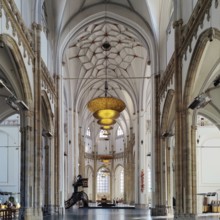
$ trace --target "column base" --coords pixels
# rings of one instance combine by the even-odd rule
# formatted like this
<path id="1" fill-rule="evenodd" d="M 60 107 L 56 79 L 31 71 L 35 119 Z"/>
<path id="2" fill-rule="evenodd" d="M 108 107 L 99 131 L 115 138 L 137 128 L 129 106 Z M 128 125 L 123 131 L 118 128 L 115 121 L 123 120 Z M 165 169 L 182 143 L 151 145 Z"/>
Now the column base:
<path id="1" fill-rule="evenodd" d="M 153 208 L 151 208 L 151 216 L 167 216 L 168 212 L 168 211 L 166 206 L 157 206 Z"/>
<path id="2" fill-rule="evenodd" d="M 148 205 L 146 204 L 135 204 L 135 207 L 138 208 L 148 208 Z"/>
<path id="3" fill-rule="evenodd" d="M 174 214 L 174 219 L 183 220 L 194 220 L 198 219 L 197 216 L 198 215 L 192 214 Z"/>
<path id="4" fill-rule="evenodd" d="M 19 220 L 42 220 L 43 218 L 43 213 L 41 208 L 20 208 L 19 213 Z"/>
<path id="5" fill-rule="evenodd" d="M 54 205 L 46 205 L 48 206 L 44 206 L 43 211 L 43 215 L 45 216 L 50 215 L 59 214 L 60 210 L 60 208 Z"/>

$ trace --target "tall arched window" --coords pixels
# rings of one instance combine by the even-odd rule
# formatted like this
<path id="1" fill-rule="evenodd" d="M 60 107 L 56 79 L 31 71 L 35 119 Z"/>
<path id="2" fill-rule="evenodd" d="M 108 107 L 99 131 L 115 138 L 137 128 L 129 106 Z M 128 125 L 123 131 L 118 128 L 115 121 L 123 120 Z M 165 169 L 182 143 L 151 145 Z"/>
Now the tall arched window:
<path id="1" fill-rule="evenodd" d="M 107 135 L 106 135 L 104 130 L 100 130 L 99 137 L 102 138 L 107 138 L 109 136 Z"/>
<path id="2" fill-rule="evenodd" d="M 117 130 L 117 136 L 122 136 L 123 135 L 123 131 L 120 126 L 119 126 Z"/>
<path id="3" fill-rule="evenodd" d="M 98 173 L 97 178 L 97 193 L 108 193 L 110 190 L 110 174 L 109 170 L 105 168 L 101 168 Z"/>
<path id="4" fill-rule="evenodd" d="M 147 172 L 148 180 L 148 192 L 152 192 L 151 179 L 151 170 L 149 166 L 147 170 L 148 174 Z"/>
<path id="5" fill-rule="evenodd" d="M 86 133 L 86 135 L 90 137 L 91 136 L 91 132 L 89 127 L 88 126 Z"/>
<path id="6" fill-rule="evenodd" d="M 113 197 L 116 198 L 124 199 L 124 169 L 121 165 L 117 167 L 115 171 L 115 182 L 114 184 L 115 188 L 114 192 L 115 190 Z"/>
<path id="7" fill-rule="evenodd" d="M 124 169 L 122 169 L 120 173 L 120 193 L 122 193 L 123 195 L 124 191 Z"/>

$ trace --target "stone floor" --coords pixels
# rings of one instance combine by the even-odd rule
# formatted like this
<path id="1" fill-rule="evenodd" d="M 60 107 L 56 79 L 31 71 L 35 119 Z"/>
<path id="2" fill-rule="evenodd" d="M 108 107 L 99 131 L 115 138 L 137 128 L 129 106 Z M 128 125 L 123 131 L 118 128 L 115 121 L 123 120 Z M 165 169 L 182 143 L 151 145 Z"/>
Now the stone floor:
<path id="1" fill-rule="evenodd" d="M 151 220 L 155 219 L 160 220 L 167 220 L 174 219 L 171 217 L 151 217 L 150 215 L 150 211 L 147 209 L 98 209 L 92 208 L 94 209 L 78 208 L 74 207 L 65 212 L 65 215 L 61 216 L 50 216 L 44 217 L 44 220 L 96 220 Z M 197 219 L 202 220 L 220 220 L 220 215 L 213 215 L 215 216 L 209 215 L 202 215 Z"/>

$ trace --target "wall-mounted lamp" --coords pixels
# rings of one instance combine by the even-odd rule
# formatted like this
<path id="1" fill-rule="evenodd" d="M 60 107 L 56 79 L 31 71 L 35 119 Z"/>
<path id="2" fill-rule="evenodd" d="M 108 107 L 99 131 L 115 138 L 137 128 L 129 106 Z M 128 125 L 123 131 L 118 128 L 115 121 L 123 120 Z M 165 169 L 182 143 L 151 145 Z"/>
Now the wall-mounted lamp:
<path id="1" fill-rule="evenodd" d="M 162 133 L 162 136 L 163 138 L 170 137 L 174 136 L 174 134 L 170 132 L 165 131 L 167 132 Z"/>
<path id="2" fill-rule="evenodd" d="M 215 87 L 219 85 L 220 83 L 220 76 L 218 76 L 213 82 L 213 84 Z"/>
<path id="3" fill-rule="evenodd" d="M 23 110 L 29 110 L 29 107 L 23 102 L 25 101 L 20 100 L 16 100 L 15 103 Z"/>
<path id="4" fill-rule="evenodd" d="M 15 110 L 17 111 L 22 110 L 29 110 L 29 108 L 24 101 L 20 100 L 17 99 L 17 98 L 11 90 L 6 86 L 4 81 L 2 80 L 4 79 L 0 79 L 0 89 L 3 89 L 4 88 L 7 92 L 8 97 L 6 98 L 5 99 L 6 103 Z"/>
<path id="5" fill-rule="evenodd" d="M 47 135 L 48 137 L 52 137 L 54 135 L 49 131 L 48 130 Z"/>
<path id="6" fill-rule="evenodd" d="M 1 78 L 0 81 L 0 86 L 1 90 L 3 88 L 7 89 L 12 95 L 12 93 L 8 88 L 5 83 L 5 80 Z"/>
<path id="7" fill-rule="evenodd" d="M 10 97 L 5 98 L 6 103 L 13 109 L 16 111 L 19 111 L 19 108 L 17 104 L 15 103 L 16 97 L 12 96 L 8 96 Z"/>
<path id="8" fill-rule="evenodd" d="M 42 135 L 45 137 L 52 137 L 53 135 L 51 132 L 44 129 L 43 128 Z"/>
<path id="9" fill-rule="evenodd" d="M 211 98 L 204 93 L 202 93 L 202 94 L 196 97 L 193 101 L 188 107 L 188 108 L 193 109 L 197 108 L 197 109 L 205 107 L 211 100 Z"/>
<path id="10" fill-rule="evenodd" d="M 1 34 L 0 36 L 0 48 L 4 48 L 5 44 L 4 44 Z"/>
<path id="11" fill-rule="evenodd" d="M 0 89 L 3 88 L 4 88 L 4 84 L 2 80 L 0 80 Z"/>

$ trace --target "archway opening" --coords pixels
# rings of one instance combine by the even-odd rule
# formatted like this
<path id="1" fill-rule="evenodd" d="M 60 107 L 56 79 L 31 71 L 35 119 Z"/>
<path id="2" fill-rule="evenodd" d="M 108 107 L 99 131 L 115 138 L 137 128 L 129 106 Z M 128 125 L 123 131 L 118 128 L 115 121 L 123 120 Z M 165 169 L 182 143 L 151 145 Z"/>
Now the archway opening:
<path id="1" fill-rule="evenodd" d="M 198 197 L 197 202 L 197 209 L 198 213 L 216 212 L 215 208 L 216 209 L 220 195 L 220 176 L 218 171 L 220 166 L 220 162 L 219 157 L 220 153 L 220 149 L 219 145 L 220 141 L 220 131 L 216 125 L 216 124 L 211 121 L 206 117 L 202 115 L 197 115 L 197 125 L 196 144 L 197 166 L 197 193 Z"/>
<path id="2" fill-rule="evenodd" d="M 100 168 L 97 174 L 97 193 L 96 198 L 98 201 L 104 199 L 109 199 L 110 197 L 110 172 L 107 168 L 103 167 L 101 168 Z"/>
<path id="3" fill-rule="evenodd" d="M 9 202 L 18 207 L 20 203 L 20 166 L 21 148 L 20 121 L 20 114 L 14 114 L 4 119 L 0 124 L 0 174 L 1 172 L 0 179 L 0 204 L 6 204 Z"/>

